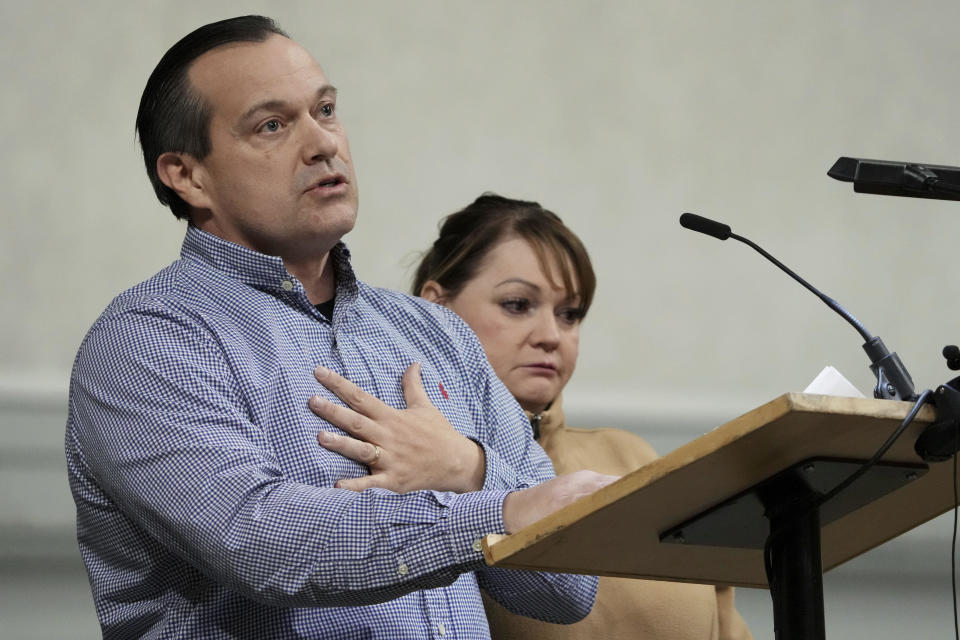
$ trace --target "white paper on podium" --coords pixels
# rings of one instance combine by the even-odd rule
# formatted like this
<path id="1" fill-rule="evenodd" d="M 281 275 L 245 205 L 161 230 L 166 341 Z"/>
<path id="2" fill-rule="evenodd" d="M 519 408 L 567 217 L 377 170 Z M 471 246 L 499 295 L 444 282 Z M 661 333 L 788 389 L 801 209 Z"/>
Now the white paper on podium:
<path id="1" fill-rule="evenodd" d="M 853 397 L 862 398 L 866 397 L 836 369 L 832 366 L 827 365 L 807 387 L 803 392 L 806 393 L 846 397 Z"/>

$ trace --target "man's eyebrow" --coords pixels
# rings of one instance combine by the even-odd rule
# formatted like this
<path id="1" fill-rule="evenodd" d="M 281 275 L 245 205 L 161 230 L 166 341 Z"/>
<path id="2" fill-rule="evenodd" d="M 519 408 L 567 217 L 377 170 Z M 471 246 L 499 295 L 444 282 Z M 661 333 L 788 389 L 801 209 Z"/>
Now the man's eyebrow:
<path id="1" fill-rule="evenodd" d="M 278 99 L 268 99 L 255 104 L 242 114 L 238 122 L 244 122 L 260 111 L 280 110 L 290 105 L 289 101 Z M 325 96 L 330 95 L 336 99 L 337 89 L 332 85 L 323 85 L 317 91 L 315 95 L 315 100 L 319 100 Z"/>

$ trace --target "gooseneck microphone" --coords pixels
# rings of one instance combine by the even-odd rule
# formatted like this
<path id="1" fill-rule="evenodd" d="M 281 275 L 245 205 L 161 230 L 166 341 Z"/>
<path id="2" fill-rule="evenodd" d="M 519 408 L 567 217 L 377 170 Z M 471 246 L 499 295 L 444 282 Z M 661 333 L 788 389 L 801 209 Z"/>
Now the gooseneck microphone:
<path id="1" fill-rule="evenodd" d="M 840 157 L 828 171 L 828 175 L 837 180 L 853 183 L 854 191 L 860 193 L 945 200 L 960 200 L 960 168 L 933 164 L 878 160 L 844 157 Z"/>
<path id="2" fill-rule="evenodd" d="M 865 340 L 863 347 L 871 362 L 870 368 L 878 380 L 874 392 L 874 397 L 881 399 L 908 400 L 916 400 L 918 396 L 915 391 L 911 377 L 895 352 L 889 352 L 879 336 L 873 336 L 857 319 L 834 300 L 814 287 L 762 248 L 748 239 L 733 233 L 728 225 L 691 213 L 683 213 L 680 218 L 680 224 L 684 227 L 723 240 L 732 238 L 748 245 L 822 300 L 827 305 L 851 324 Z"/>

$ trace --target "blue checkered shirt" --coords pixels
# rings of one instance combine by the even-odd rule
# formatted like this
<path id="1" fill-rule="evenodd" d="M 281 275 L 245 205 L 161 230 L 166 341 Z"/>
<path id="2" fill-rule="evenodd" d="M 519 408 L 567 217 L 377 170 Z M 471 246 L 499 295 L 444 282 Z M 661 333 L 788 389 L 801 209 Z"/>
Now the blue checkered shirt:
<path id="1" fill-rule="evenodd" d="M 597 585 L 594 577 L 490 569 L 483 562 L 478 539 L 489 533 L 503 532 L 502 501 L 510 490 L 534 485 L 554 475 L 550 461 L 532 439 L 522 411 L 492 371 L 474 334 L 453 313 L 419 299 L 367 286 L 354 278 L 345 245 L 331 252 L 338 281 L 332 323 L 320 314 L 279 258 L 263 255 L 189 227 L 179 261 L 115 299 L 86 335 L 74 364 L 65 444 L 70 484 L 77 508 L 78 536 L 104 638 L 489 638 L 479 588 L 515 612 L 555 622 L 572 622 L 589 612 Z M 400 375 L 414 361 L 422 363 L 422 379 L 430 399 L 459 431 L 483 445 L 487 467 L 484 491 L 461 494 L 427 491 L 398 494 L 377 488 L 357 493 L 332 487 L 338 479 L 365 475 L 367 468 L 317 445 L 318 430 L 340 431 L 308 410 L 307 399 L 316 393 L 340 403 L 311 376 L 316 365 L 328 366 L 393 407 L 404 407 Z"/>

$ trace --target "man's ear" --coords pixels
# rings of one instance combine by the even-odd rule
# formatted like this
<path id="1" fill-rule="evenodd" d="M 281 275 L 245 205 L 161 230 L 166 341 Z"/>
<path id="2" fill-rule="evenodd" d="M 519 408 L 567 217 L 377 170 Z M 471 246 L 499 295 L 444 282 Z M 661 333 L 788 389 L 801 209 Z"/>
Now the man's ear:
<path id="1" fill-rule="evenodd" d="M 446 306 L 448 301 L 448 292 L 444 287 L 434 280 L 430 280 L 423 284 L 419 293 L 419 296 L 427 300 L 441 305 Z"/>
<path id="2" fill-rule="evenodd" d="M 210 205 L 207 195 L 203 187 L 203 170 L 195 158 L 189 154 L 174 152 L 164 152 L 158 157 L 156 165 L 158 176 L 162 182 L 194 209 L 208 209 Z"/>

